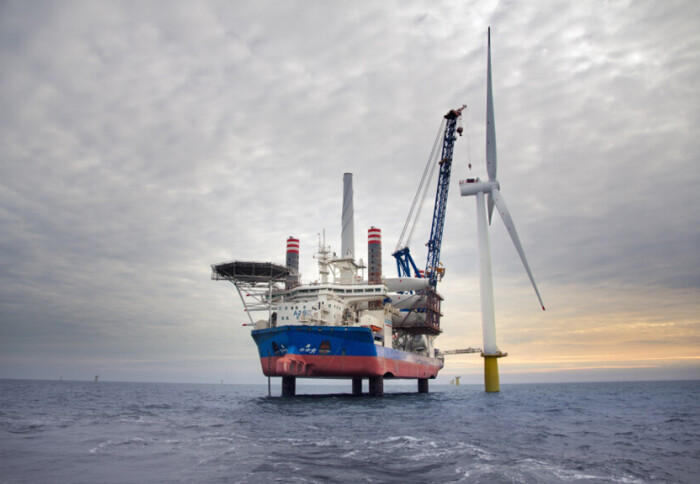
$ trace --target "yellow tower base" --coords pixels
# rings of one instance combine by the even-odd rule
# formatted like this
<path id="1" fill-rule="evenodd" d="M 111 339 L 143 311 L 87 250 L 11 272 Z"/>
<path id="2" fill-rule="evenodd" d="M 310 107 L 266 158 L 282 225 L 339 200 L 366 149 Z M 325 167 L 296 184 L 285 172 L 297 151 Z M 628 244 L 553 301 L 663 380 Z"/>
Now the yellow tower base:
<path id="1" fill-rule="evenodd" d="M 496 355 L 487 355 L 481 354 L 484 358 L 484 370 L 485 392 L 500 392 L 500 384 L 498 366 L 498 358 L 508 355 L 505 353 L 500 353 Z"/>

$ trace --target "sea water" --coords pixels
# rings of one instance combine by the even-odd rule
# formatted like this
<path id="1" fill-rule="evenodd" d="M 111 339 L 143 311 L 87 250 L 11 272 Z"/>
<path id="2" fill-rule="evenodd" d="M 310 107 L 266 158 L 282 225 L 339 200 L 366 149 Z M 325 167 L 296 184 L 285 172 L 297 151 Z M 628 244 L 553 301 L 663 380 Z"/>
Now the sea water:
<path id="1" fill-rule="evenodd" d="M 273 397 L 267 397 L 267 385 L 218 385 L 0 380 L 0 483 L 167 483 L 172 482 L 281 483 L 412 483 L 487 482 L 540 483 L 559 482 L 700 483 L 700 381 L 503 385 L 499 394 L 485 394 L 480 386 L 431 385 L 431 394 L 417 394 L 415 382 L 386 385 L 384 397 L 350 396 L 350 382 L 332 381 L 324 387 L 297 382 L 297 398 L 279 398 L 279 381 L 273 379 Z"/>

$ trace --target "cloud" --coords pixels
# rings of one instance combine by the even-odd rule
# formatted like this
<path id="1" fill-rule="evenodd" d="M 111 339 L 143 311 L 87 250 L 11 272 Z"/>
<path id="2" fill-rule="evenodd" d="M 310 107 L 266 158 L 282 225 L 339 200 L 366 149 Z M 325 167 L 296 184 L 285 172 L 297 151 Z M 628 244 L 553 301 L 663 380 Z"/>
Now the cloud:
<path id="1" fill-rule="evenodd" d="M 457 180 L 483 171 L 486 27 L 491 24 L 500 181 L 548 310 L 544 336 L 538 312 L 518 331 L 518 314 L 535 306 L 534 296 L 500 220 L 493 223 L 492 238 L 499 330 L 504 343 L 526 347 L 529 341 L 563 342 L 572 335 L 556 325 L 584 325 L 597 318 L 595 300 L 604 297 L 611 313 L 625 315 L 612 334 L 621 337 L 629 323 L 654 313 L 661 322 L 688 313 L 679 323 L 684 329 L 696 324 L 700 233 L 697 187 L 700 175 L 694 164 L 700 151 L 693 129 L 700 120 L 695 84 L 700 66 L 695 3 L 555 4 L 548 5 L 420 3 L 235 2 L 175 3 L 164 9 L 159 3 L 7 2 L 0 7 L 0 100 L 3 106 L 0 128 L 0 369 L 3 376 L 21 376 L 31 360 L 47 366 L 58 357 L 71 372 L 103 360 L 134 377 L 126 362 L 156 359 L 151 376 L 176 379 L 177 370 L 164 374 L 164 360 L 195 378 L 207 379 L 215 364 L 180 363 L 178 355 L 205 355 L 215 361 L 256 354 L 246 331 L 230 325 L 244 318 L 231 287 L 209 281 L 209 265 L 229 258 L 283 261 L 284 241 L 292 233 L 302 239 L 302 272 L 313 279 L 316 236 L 325 228 L 329 242 L 338 247 L 342 173 L 355 172 L 356 247 L 364 246 L 364 230 L 371 225 L 383 227 L 385 273 L 395 267 L 391 256 L 443 113 L 466 102 L 466 135 L 457 142 L 443 253 L 448 272 L 440 290 L 447 296 L 445 328 L 455 328 L 460 316 L 471 318 L 470 338 L 479 338 L 474 202 L 458 197 Z M 417 260 L 423 260 L 431 207 L 427 207 L 411 248 Z M 456 345 L 458 337 L 446 330 L 440 341 Z"/>

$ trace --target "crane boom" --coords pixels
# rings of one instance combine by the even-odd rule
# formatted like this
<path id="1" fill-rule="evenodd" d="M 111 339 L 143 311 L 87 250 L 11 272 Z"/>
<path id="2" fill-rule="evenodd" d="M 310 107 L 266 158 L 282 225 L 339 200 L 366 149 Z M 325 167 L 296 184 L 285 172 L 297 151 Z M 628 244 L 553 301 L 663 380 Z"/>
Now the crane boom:
<path id="1" fill-rule="evenodd" d="M 456 137 L 455 133 L 462 134 L 462 128 L 458 124 L 462 111 L 467 106 L 463 104 L 462 108 L 450 110 L 444 117 L 445 128 L 443 134 L 442 155 L 439 162 L 440 168 L 431 229 L 430 238 L 427 244 L 428 254 L 425 272 L 419 270 L 412 257 L 408 246 L 401 248 L 401 239 L 396 251 L 392 254 L 395 258 L 397 263 L 397 270 L 399 277 L 410 277 L 413 268 L 413 277 L 429 277 L 431 287 L 435 289 L 438 281 L 445 270 L 440 265 L 440 255 L 445 218 L 453 154 Z M 419 196 L 433 156 L 432 152 L 419 187 L 419 192 L 414 200 L 414 206 Z M 414 207 L 412 207 L 406 225 L 408 225 L 412 217 Z"/>
<path id="2" fill-rule="evenodd" d="M 440 163 L 440 168 L 433 215 L 430 238 L 427 244 L 428 254 L 425 274 L 434 289 L 437 285 L 438 279 L 444 270 L 440 266 L 440 256 L 445 219 L 454 146 L 457 131 L 461 136 L 461 128 L 458 129 L 457 124 L 465 105 L 460 108 L 452 110 L 443 117 L 447 120 L 443 140 L 442 155 Z"/>
<path id="3" fill-rule="evenodd" d="M 399 277 L 410 277 L 413 269 L 413 277 L 424 278 L 429 278 L 429 287 L 417 293 L 421 307 L 404 310 L 408 313 L 402 322 L 394 325 L 395 329 L 400 327 L 412 334 L 440 334 L 440 309 L 442 298 L 436 291 L 437 282 L 441 278 L 444 271 L 440 263 L 440 254 L 442 242 L 451 169 L 456 134 L 462 135 L 462 128 L 460 124 L 462 110 L 467 107 L 464 104 L 461 108 L 452 110 L 445 115 L 443 122 L 445 126 L 443 134 L 442 155 L 439 162 L 440 167 L 430 238 L 427 244 L 428 254 L 425 272 L 419 270 L 412 257 L 408 245 L 400 249 L 406 225 L 396 250 L 393 254 L 397 263 L 397 270 Z M 434 162 L 433 156 L 435 145 L 419 188 L 419 192 L 414 200 L 414 206 L 420 195 L 429 166 Z M 411 313 L 416 313 L 421 324 L 409 323 L 408 319 Z M 414 212 L 413 206 L 407 221 L 407 226 Z"/>

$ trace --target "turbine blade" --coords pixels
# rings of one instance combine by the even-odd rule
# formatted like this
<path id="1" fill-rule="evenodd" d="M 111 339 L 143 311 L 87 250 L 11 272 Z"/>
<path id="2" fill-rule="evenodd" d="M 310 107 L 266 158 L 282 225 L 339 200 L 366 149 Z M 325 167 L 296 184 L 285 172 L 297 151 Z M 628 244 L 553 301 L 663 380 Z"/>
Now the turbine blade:
<path id="1" fill-rule="evenodd" d="M 494 188 L 491 193 L 492 197 L 511 238 L 519 255 L 529 277 L 543 311 L 545 308 L 528 263 L 512 219 L 503 198 L 498 189 Z"/>
<path id="2" fill-rule="evenodd" d="M 487 117 L 486 121 L 487 125 L 486 130 L 486 157 L 487 171 L 490 181 L 495 180 L 497 175 L 497 159 L 496 140 L 495 123 L 493 103 L 490 44 L 490 28 L 489 26 L 488 35 L 487 87 Z"/>
<path id="3" fill-rule="evenodd" d="M 488 199 L 488 220 L 490 226 L 491 224 L 493 211 L 494 209 L 494 203 L 492 195 L 490 193 L 487 195 Z"/>

